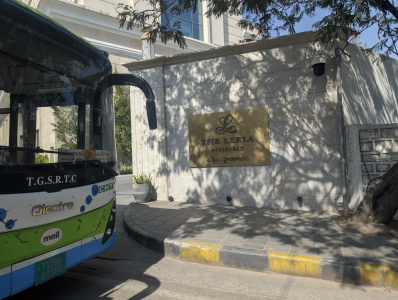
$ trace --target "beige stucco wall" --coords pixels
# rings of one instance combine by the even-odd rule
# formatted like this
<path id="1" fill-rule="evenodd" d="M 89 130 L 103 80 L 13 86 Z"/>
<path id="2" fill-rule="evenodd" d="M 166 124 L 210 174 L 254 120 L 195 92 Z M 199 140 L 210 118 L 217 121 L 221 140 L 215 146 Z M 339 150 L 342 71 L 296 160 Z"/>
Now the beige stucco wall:
<path id="1" fill-rule="evenodd" d="M 376 53 L 367 54 L 360 48 L 351 44 L 346 50 L 350 57 L 343 55 L 342 66 L 342 75 L 343 99 L 346 129 L 348 178 L 349 208 L 354 211 L 364 196 L 369 181 L 384 174 L 392 165 L 398 162 L 398 104 L 397 100 L 398 94 L 398 80 L 396 75 L 398 71 L 398 61 L 394 59 L 379 60 L 380 55 Z M 366 166 L 362 160 L 366 161 Z"/>
<path id="2" fill-rule="evenodd" d="M 52 123 L 56 123 L 56 121 L 53 114 L 53 110 L 49 107 L 41 107 L 37 109 L 37 118 L 36 125 L 39 130 L 39 140 L 40 138 L 39 144 L 41 149 L 56 151 L 60 147 L 61 143 L 57 140 L 55 132 Z M 51 163 L 57 162 L 57 155 L 52 153 L 47 154 Z"/>
<path id="3" fill-rule="evenodd" d="M 0 145 L 8 145 L 9 143 L 9 116 L 4 114 L 0 114 Z M 8 108 L 9 106 L 9 94 L 5 93 L 2 91 L 0 91 L 0 109 Z"/>
<path id="4" fill-rule="evenodd" d="M 52 123 L 56 123 L 51 108 L 47 107 L 39 107 L 36 112 L 36 127 L 39 131 L 39 145 L 41 149 L 50 150 L 54 151 L 58 149 L 61 143 L 57 140 Z M 0 123 L 0 145 L 9 146 L 9 133 L 10 119 L 8 114 L 5 118 L 1 118 Z M 48 155 L 50 162 L 56 162 L 57 156 L 54 154 L 48 153 L 44 155 Z M 22 145 L 17 145 L 22 147 Z"/>
<path id="5" fill-rule="evenodd" d="M 243 33 L 242 29 L 237 26 L 238 21 L 241 19 L 235 16 L 230 16 L 228 17 L 224 17 L 224 36 L 225 42 L 224 40 L 224 45 L 228 45 L 239 44 L 243 39 Z"/>
<path id="6" fill-rule="evenodd" d="M 0 145 L 9 145 L 9 118 L 8 116 L 4 118 L 1 118 L 0 127 Z"/>
<path id="7" fill-rule="evenodd" d="M 234 205 L 287 208 L 298 208 L 297 197 L 303 197 L 303 209 L 334 210 L 334 199 L 340 195 L 340 166 L 335 77 L 335 65 L 333 61 L 326 66 L 326 74 L 321 77 L 314 76 L 310 64 L 317 47 L 312 44 L 313 34 L 305 33 L 241 45 L 231 46 L 199 53 L 183 55 L 126 65 L 132 73 L 138 74 L 146 79 L 155 91 L 159 124 L 158 130 L 150 132 L 145 125 L 144 100 L 141 93 L 134 91 L 132 95 L 133 127 L 136 131 L 133 140 L 133 158 L 134 172 L 150 171 L 154 176 L 158 200 L 167 200 L 170 196 L 176 201 L 228 204 L 225 197 L 230 196 Z M 268 106 L 271 160 L 271 166 L 239 167 L 189 168 L 187 115 L 251 108 Z"/>
<path id="8" fill-rule="evenodd" d="M 141 28 L 136 27 L 131 30 L 119 27 L 116 8 L 118 3 L 130 5 L 139 11 L 152 9 L 148 1 L 138 1 L 126 0 L 114 2 L 103 0 L 23 0 L 51 17 L 81 36 L 108 42 L 116 45 L 120 45 L 141 51 L 141 39 L 142 33 Z M 224 15 L 219 18 L 211 17 L 209 18 L 203 17 L 204 35 L 204 41 L 199 41 L 191 38 L 187 38 L 188 48 L 184 50 L 180 49 L 176 44 L 169 42 L 167 44 L 157 43 L 155 51 L 157 55 L 173 55 L 178 53 L 202 50 L 225 45 L 238 43 L 242 38 L 242 30 L 237 27 L 238 17 L 232 17 Z M 206 10 L 207 2 L 202 2 L 203 14 Z"/>
<path id="9" fill-rule="evenodd" d="M 379 54 L 375 53 L 367 54 L 360 48 L 354 45 L 350 45 L 347 49 L 347 53 L 352 57 L 347 57 L 343 55 L 342 68 L 342 75 L 343 97 L 346 125 L 359 124 L 387 124 L 398 123 L 398 79 L 396 75 L 398 72 L 398 61 L 391 58 L 383 61 L 378 60 Z"/>

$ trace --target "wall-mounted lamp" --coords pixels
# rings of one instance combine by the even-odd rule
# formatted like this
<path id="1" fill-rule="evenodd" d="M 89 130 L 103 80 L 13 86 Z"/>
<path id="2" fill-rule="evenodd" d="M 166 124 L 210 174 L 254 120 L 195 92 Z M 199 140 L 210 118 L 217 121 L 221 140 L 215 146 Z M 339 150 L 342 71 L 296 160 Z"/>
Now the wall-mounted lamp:
<path id="1" fill-rule="evenodd" d="M 326 59 L 322 58 L 324 57 L 317 56 L 313 58 L 311 64 L 315 76 L 321 76 L 323 75 L 325 71 Z"/>
<path id="2" fill-rule="evenodd" d="M 334 54 L 330 51 L 324 50 L 320 50 L 315 53 L 315 57 L 312 59 L 311 66 L 313 69 L 314 75 L 317 76 L 322 76 L 325 72 L 325 67 L 328 57 L 332 57 L 333 55 Z"/>

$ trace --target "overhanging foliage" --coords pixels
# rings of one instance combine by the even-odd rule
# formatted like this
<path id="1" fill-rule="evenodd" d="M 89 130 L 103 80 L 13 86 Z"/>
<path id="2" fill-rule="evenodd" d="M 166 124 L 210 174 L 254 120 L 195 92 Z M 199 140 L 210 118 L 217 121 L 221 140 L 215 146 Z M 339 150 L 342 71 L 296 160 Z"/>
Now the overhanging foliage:
<path id="1" fill-rule="evenodd" d="M 379 51 L 386 55 L 393 53 L 398 55 L 396 44 L 398 37 L 397 21 L 398 17 L 398 10 L 393 1 L 383 0 L 353 0 L 349 1 L 339 0 L 319 0 L 315 1 L 299 0 L 295 1 L 287 0 L 214 0 L 205 2 L 206 8 L 205 17 L 215 16 L 220 18 L 224 13 L 233 16 L 243 16 L 242 20 L 238 22 L 238 26 L 254 32 L 253 38 L 257 37 L 266 38 L 274 34 L 278 35 L 282 31 L 286 31 L 290 34 L 295 33 L 295 26 L 305 16 L 314 17 L 318 8 L 327 12 L 325 17 L 320 21 L 314 22 L 313 29 L 318 31 L 317 40 L 323 43 L 330 41 L 341 31 L 346 33 L 353 32 L 360 34 L 373 25 L 378 26 L 378 36 L 379 42 L 374 45 L 370 45 L 369 50 Z M 140 11 L 136 10 L 131 6 L 122 4 L 118 5 L 119 20 L 120 26 L 129 29 L 136 27 L 142 28 L 143 31 L 149 31 L 150 38 L 154 43 L 158 38 L 162 42 L 173 41 L 183 48 L 187 47 L 185 38 L 178 23 L 171 24 L 169 19 L 166 24 L 161 22 L 162 13 L 168 11 L 177 16 L 189 10 L 195 10 L 199 0 L 137 0 L 147 2 L 152 9 Z"/>

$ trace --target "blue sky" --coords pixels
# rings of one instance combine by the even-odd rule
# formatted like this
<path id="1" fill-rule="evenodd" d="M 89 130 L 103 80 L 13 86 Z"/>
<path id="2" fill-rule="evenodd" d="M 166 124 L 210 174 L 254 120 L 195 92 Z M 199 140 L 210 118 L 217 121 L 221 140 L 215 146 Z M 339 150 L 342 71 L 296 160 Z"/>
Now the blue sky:
<path id="1" fill-rule="evenodd" d="M 360 41 L 362 43 L 363 48 L 365 45 L 365 43 L 368 47 L 372 46 L 378 42 L 377 33 L 377 25 L 373 25 L 361 34 Z M 304 17 L 302 21 L 296 25 L 295 30 L 296 28 L 296 32 L 302 32 L 311 30 L 315 30 L 312 26 L 315 22 L 321 19 L 325 14 L 325 12 L 319 12 L 314 18 Z"/>
<path id="2" fill-rule="evenodd" d="M 312 18 L 305 16 L 300 23 L 296 24 L 295 29 L 297 33 L 302 32 L 309 31 L 314 29 L 312 26 L 314 23 L 320 20 L 325 16 L 327 12 L 323 10 L 318 10 L 317 14 Z M 379 42 L 377 34 L 378 30 L 377 24 L 375 24 L 363 32 L 360 37 L 360 42 L 362 47 L 370 47 L 374 45 Z M 396 55 L 392 54 L 391 57 L 397 59 L 398 59 Z M 289 34 L 286 31 L 285 33 L 281 33 L 281 35 Z"/>

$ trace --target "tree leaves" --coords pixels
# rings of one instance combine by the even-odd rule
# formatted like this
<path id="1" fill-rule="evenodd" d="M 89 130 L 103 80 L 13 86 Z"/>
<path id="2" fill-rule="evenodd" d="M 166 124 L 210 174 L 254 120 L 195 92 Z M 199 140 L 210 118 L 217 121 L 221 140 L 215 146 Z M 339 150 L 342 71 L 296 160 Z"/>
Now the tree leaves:
<path id="1" fill-rule="evenodd" d="M 50 124 L 53 125 L 57 140 L 59 140 L 62 144 L 59 148 L 73 149 L 77 149 L 77 114 L 78 116 L 77 106 L 54 106 L 50 108 L 52 108 L 54 117 L 56 122 Z"/>
<path id="2" fill-rule="evenodd" d="M 128 160 L 127 164 L 131 165 L 132 156 L 131 131 L 131 125 L 130 102 L 130 98 L 129 96 L 130 90 L 128 86 L 115 86 L 114 91 L 114 98 L 115 120 L 115 126 L 116 148 L 117 150 L 121 151 Z"/>
<path id="3" fill-rule="evenodd" d="M 353 38 L 365 31 L 372 25 L 378 26 L 378 32 L 379 42 L 366 50 L 384 51 L 385 55 L 398 54 L 396 43 L 398 39 L 398 10 L 394 3 L 387 0 L 317 0 L 313 1 L 303 0 L 214 0 L 203 2 L 207 9 L 204 15 L 208 17 L 212 16 L 220 17 L 226 14 L 233 16 L 243 16 L 237 25 L 243 29 L 253 30 L 253 39 L 257 37 L 266 38 L 275 34 L 279 35 L 281 31 L 286 31 L 291 34 L 295 33 L 295 26 L 305 16 L 314 17 L 317 8 L 327 11 L 327 15 L 321 20 L 313 23 L 313 28 L 317 30 L 317 40 L 323 43 L 327 43 L 337 36 L 339 32 L 347 33 L 347 40 L 350 35 L 354 34 Z M 197 5 L 201 5 L 203 1 L 197 0 L 146 0 L 152 9 L 141 11 L 134 10 L 131 6 L 119 4 L 118 8 L 120 28 L 126 26 L 128 30 L 134 27 L 140 28 L 144 31 L 149 30 L 150 39 L 153 43 L 158 39 L 164 43 L 172 40 L 182 48 L 188 47 L 183 34 L 178 28 L 166 21 L 167 25 L 162 25 L 161 18 L 166 11 L 171 11 L 174 16 L 196 9 Z"/>

